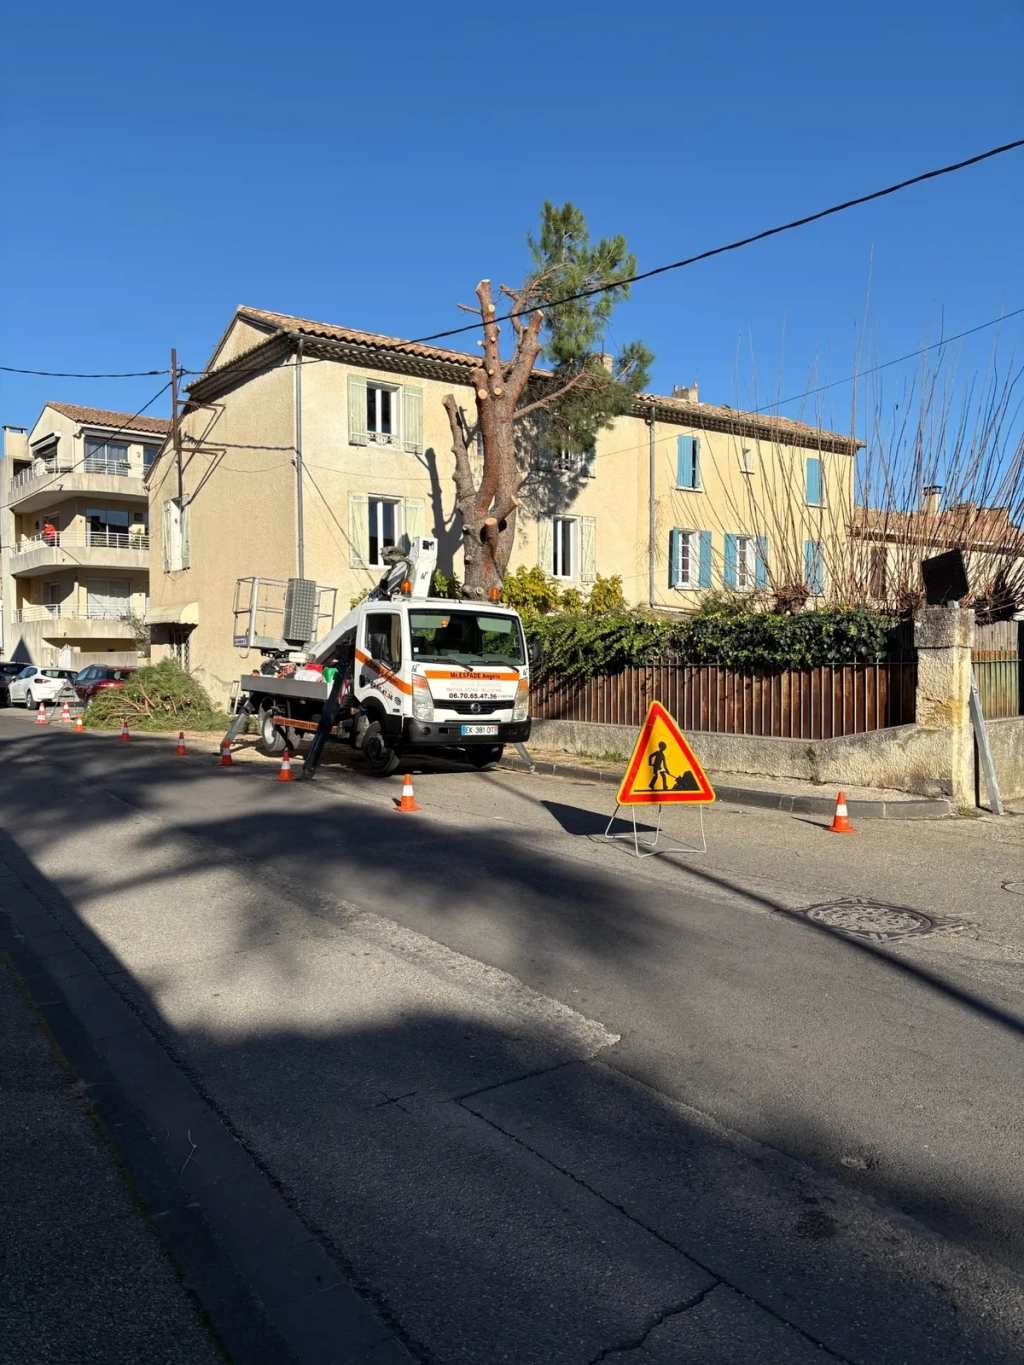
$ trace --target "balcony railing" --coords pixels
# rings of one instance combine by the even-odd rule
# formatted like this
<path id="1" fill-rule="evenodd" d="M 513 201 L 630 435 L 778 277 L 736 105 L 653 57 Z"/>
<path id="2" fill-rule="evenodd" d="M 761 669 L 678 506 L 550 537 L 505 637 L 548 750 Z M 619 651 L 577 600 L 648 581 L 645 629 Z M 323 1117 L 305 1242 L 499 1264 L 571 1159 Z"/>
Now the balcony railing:
<path id="1" fill-rule="evenodd" d="M 127 606 L 119 604 L 115 607 L 110 605 L 86 607 L 64 604 L 29 604 L 15 610 L 15 622 L 20 623 L 60 620 L 126 620 L 129 610 Z"/>
<path id="2" fill-rule="evenodd" d="M 13 547 L 15 554 L 24 554 L 44 548 L 82 549 L 95 548 L 144 551 L 149 549 L 150 539 L 147 532 L 116 532 L 108 530 L 90 529 L 87 533 L 67 531 L 48 536 L 42 533 L 17 541 Z"/>
<path id="3" fill-rule="evenodd" d="M 27 467 L 12 477 L 9 484 L 10 496 L 14 497 L 18 491 L 39 478 L 75 473 L 95 474 L 122 478 L 133 477 L 133 471 L 130 462 L 105 458 L 101 456 L 87 456 L 84 460 L 76 464 L 65 460 L 51 461 L 35 460 Z M 135 477 L 142 477 L 141 471 Z"/>

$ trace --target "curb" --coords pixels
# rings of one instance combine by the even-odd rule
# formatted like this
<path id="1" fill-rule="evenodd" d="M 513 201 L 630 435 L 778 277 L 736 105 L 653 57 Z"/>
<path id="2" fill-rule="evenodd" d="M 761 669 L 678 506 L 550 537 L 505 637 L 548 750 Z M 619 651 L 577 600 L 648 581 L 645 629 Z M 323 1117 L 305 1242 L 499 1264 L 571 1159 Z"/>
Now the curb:
<path id="1" fill-rule="evenodd" d="M 795 814 L 810 814 L 832 817 L 835 812 L 835 798 L 822 796 L 796 795 L 736 786 L 717 785 L 714 792 L 719 801 Z M 900 820 L 948 818 L 955 813 L 952 803 L 945 799 L 908 799 L 895 801 L 848 800 L 846 804 L 851 818 Z M 609 772 L 580 766 L 539 761 L 530 767 L 518 758 L 503 759 L 499 766 L 514 771 L 582 780 L 618 787 L 624 776 L 624 771 Z"/>

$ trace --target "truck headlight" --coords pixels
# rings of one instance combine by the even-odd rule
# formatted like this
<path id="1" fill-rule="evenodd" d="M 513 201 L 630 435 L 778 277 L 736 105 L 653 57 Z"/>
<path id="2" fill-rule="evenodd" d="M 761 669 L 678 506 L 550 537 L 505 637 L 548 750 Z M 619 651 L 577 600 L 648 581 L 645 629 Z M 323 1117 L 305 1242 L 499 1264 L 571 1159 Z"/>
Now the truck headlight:
<path id="1" fill-rule="evenodd" d="M 530 692 L 528 679 L 524 677 L 520 679 L 512 713 L 512 723 L 525 721 L 529 714 L 529 698 Z"/>
<path id="2" fill-rule="evenodd" d="M 422 676 L 414 673 L 412 681 L 412 714 L 415 719 L 421 721 L 434 721 L 434 706 L 428 683 Z"/>

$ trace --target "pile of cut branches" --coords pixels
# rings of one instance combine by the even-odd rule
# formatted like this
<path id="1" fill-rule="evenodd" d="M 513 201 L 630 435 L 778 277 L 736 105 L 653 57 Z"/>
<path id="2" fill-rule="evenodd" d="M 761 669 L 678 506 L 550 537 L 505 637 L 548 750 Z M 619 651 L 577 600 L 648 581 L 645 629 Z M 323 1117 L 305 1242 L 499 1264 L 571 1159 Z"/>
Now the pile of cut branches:
<path id="1" fill-rule="evenodd" d="M 99 729 L 119 729 L 126 720 L 130 730 L 147 731 L 213 731 L 226 729 L 230 719 L 225 713 L 215 708 L 204 688 L 172 659 L 165 659 L 157 664 L 138 669 L 123 685 L 102 689 L 89 704 L 84 714 L 84 724 Z"/>

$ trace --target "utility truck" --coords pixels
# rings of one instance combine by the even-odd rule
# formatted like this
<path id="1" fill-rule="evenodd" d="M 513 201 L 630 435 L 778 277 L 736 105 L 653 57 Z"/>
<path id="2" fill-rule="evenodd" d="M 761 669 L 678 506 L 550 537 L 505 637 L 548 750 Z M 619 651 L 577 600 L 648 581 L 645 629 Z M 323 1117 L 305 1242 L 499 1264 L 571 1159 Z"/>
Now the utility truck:
<path id="1" fill-rule="evenodd" d="M 260 670 L 241 677 L 238 710 L 228 735 L 229 742 L 250 715 L 257 717 L 260 750 L 270 755 L 297 748 L 303 734 L 314 735 L 303 765 L 303 777 L 313 777 L 328 738 L 358 749 L 371 771 L 384 775 L 394 772 L 408 752 L 416 750 L 462 758 L 481 770 L 496 764 L 508 742 L 522 744 L 529 736 L 529 657 L 519 614 L 496 601 L 478 602 L 432 598 L 429 594 L 436 561 L 436 539 L 414 538 L 408 551 L 393 546 L 384 552 L 390 567 L 375 588 L 319 639 L 312 638 L 335 613 L 324 605 L 326 591 L 307 579 L 242 579 L 236 584 L 234 645 L 241 649 L 258 649 L 264 657 Z"/>

